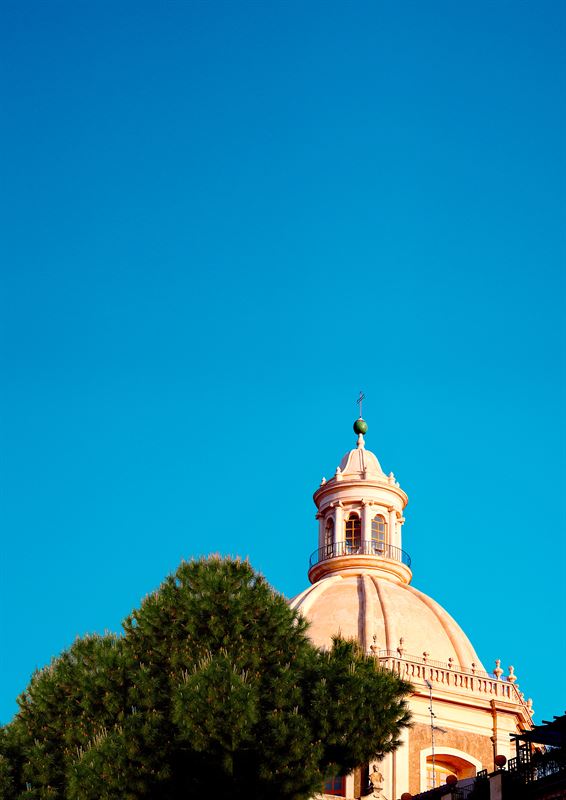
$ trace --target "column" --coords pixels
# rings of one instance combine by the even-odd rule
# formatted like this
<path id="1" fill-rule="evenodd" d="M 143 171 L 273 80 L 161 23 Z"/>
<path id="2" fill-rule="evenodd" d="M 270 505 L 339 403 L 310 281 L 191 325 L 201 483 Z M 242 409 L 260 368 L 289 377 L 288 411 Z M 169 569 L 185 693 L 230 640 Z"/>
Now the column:
<path id="1" fill-rule="evenodd" d="M 396 763 L 395 766 L 395 783 L 392 796 L 396 798 L 401 796 L 405 792 L 409 792 L 409 729 L 403 728 L 400 736 L 401 744 L 394 754 Z"/>
<path id="2" fill-rule="evenodd" d="M 335 507 L 334 545 L 335 544 L 334 550 L 336 555 L 343 554 L 344 550 L 344 510 L 340 501 Z"/>
<path id="3" fill-rule="evenodd" d="M 372 510 L 370 502 L 362 500 L 361 528 L 362 538 L 362 552 L 366 554 L 370 552 Z"/>
<path id="4" fill-rule="evenodd" d="M 355 779 L 354 773 L 353 772 L 346 776 L 345 785 L 345 793 L 346 797 L 354 797 L 354 793 L 355 787 L 354 785 Z"/>
<path id="5" fill-rule="evenodd" d="M 384 785 L 385 789 L 384 794 L 387 798 L 393 798 L 396 800 L 397 795 L 394 794 L 395 790 L 394 761 L 394 753 L 388 753 L 381 762 L 381 770 L 384 777 Z"/>
<path id="6" fill-rule="evenodd" d="M 319 522 L 318 546 L 319 550 L 324 547 L 325 541 L 324 542 L 325 536 L 325 522 L 323 514 L 319 512 L 314 516 Z"/>
<path id="7" fill-rule="evenodd" d="M 404 516 L 400 516 L 396 521 L 397 531 L 397 537 L 398 547 L 402 549 L 402 527 L 405 521 Z"/>
<path id="8" fill-rule="evenodd" d="M 394 508 L 389 508 L 389 521 L 388 525 L 389 531 L 389 544 L 393 547 L 400 547 L 400 543 L 399 538 L 397 531 L 397 521 L 396 512 Z"/>

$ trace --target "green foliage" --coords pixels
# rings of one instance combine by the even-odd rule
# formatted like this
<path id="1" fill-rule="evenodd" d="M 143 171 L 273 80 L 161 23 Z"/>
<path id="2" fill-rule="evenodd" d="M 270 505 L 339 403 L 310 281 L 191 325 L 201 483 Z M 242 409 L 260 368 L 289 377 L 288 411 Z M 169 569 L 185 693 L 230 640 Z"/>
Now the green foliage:
<path id="1" fill-rule="evenodd" d="M 6 728 L 0 728 L 0 798 L 9 798 L 14 796 L 15 790 L 15 786 L 14 773 L 17 769 L 17 764 L 18 749 L 13 740 L 13 733 L 11 736 Z"/>
<path id="2" fill-rule="evenodd" d="M 35 673 L 27 689 L 19 699 L 20 710 L 15 719 L 5 730 L 10 741 L 12 753 L 20 753 L 20 759 L 12 758 L 13 769 L 21 786 L 32 786 L 22 797 L 55 799 L 66 797 L 67 769 L 77 751 L 88 746 L 93 735 L 105 725 L 113 725 L 125 715 L 125 685 L 127 672 L 123 640 L 114 636 L 89 636 L 78 640 L 48 667 Z"/>
<path id="3" fill-rule="evenodd" d="M 357 644 L 336 638 L 332 650 L 321 654 L 318 665 L 318 680 L 312 682 L 311 707 L 315 725 L 320 734 L 325 748 L 324 761 L 338 765 L 341 773 L 350 771 L 356 766 L 369 760 L 368 751 L 372 754 L 384 754 L 393 750 L 399 745 L 400 728 L 409 723 L 409 715 L 400 695 L 400 682 L 392 679 L 391 673 L 377 667 L 374 657 L 363 654 Z M 408 693 L 409 687 L 404 683 L 404 691 Z"/>
<path id="4" fill-rule="evenodd" d="M 344 772 L 397 746 L 400 729 L 409 722 L 403 698 L 411 687 L 381 669 L 354 644 L 337 639 L 329 652 L 318 650 L 308 640 L 306 623 L 246 562 L 215 558 L 184 563 L 124 621 L 124 636 L 91 636 L 77 641 L 47 668 L 35 674 L 19 702 L 21 708 L 11 724 L 0 730 L 0 797 L 10 800 L 168 800 L 214 794 L 217 798 L 299 800 L 313 796 L 329 773 Z"/>

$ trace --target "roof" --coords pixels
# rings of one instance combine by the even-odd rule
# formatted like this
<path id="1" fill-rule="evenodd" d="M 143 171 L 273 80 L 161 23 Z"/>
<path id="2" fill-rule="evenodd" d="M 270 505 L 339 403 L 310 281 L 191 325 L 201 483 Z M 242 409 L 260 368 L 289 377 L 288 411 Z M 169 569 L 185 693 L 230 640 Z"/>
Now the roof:
<path id="1" fill-rule="evenodd" d="M 446 662 L 450 659 L 465 669 L 475 668 L 484 671 L 480 660 L 469 640 L 455 620 L 434 600 L 410 585 L 368 574 L 339 574 L 321 579 L 292 600 L 291 606 L 300 610 L 310 622 L 309 636 L 319 646 L 330 646 L 333 635 L 340 634 L 345 638 L 356 638 L 366 651 L 374 640 L 379 649 L 395 651 L 402 639 L 402 647 L 408 652 L 417 654 L 426 652 L 429 659 Z"/>
<path id="2" fill-rule="evenodd" d="M 564 748 L 566 745 L 566 714 L 554 717 L 553 721 L 543 721 L 543 724 L 535 726 L 532 730 L 518 734 L 513 734 L 512 738 L 525 742 L 547 745 L 547 746 Z"/>
<path id="3" fill-rule="evenodd" d="M 373 452 L 366 450 L 363 436 L 360 434 L 356 448 L 349 451 L 344 455 L 340 464 L 340 471 L 344 477 L 352 477 L 360 479 L 369 479 L 374 478 L 384 480 L 386 477 L 377 458 Z"/>

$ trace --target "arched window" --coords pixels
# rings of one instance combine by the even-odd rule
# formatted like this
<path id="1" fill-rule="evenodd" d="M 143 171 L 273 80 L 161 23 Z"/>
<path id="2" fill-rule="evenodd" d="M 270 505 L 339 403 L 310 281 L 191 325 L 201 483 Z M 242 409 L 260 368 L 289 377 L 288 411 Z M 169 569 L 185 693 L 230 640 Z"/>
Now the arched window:
<path id="1" fill-rule="evenodd" d="M 420 758 L 421 777 L 420 782 L 420 790 L 424 791 L 445 784 L 448 775 L 453 774 L 460 780 L 473 777 L 483 768 L 480 761 L 465 752 L 449 747 L 439 747 L 435 754 L 433 771 L 433 763 L 432 748 L 421 749 Z"/>
<path id="2" fill-rule="evenodd" d="M 356 553 L 359 551 L 361 543 L 361 521 L 357 514 L 352 512 L 346 520 L 345 523 L 345 543 L 346 553 Z"/>
<path id="3" fill-rule="evenodd" d="M 333 555 L 334 547 L 334 520 L 331 516 L 326 520 L 325 529 L 325 536 L 324 547 L 325 557 L 330 557 Z"/>
<path id="4" fill-rule="evenodd" d="M 432 762 L 427 761 L 426 790 L 427 791 L 440 786 L 446 783 L 446 779 L 449 775 L 454 774 L 451 768 L 435 763 L 434 772 L 433 769 Z"/>
<path id="5" fill-rule="evenodd" d="M 371 535 L 372 553 L 380 555 L 385 555 L 387 542 L 387 524 L 384 517 L 382 515 L 378 515 L 373 518 L 371 528 Z"/>

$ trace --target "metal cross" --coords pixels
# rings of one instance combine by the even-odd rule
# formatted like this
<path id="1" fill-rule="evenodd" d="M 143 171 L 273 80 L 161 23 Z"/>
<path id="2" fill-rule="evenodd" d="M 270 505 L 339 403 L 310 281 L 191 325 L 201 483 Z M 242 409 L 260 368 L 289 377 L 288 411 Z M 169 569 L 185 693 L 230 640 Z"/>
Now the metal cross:
<path id="1" fill-rule="evenodd" d="M 359 396 L 359 397 L 356 402 L 359 406 L 359 415 L 361 419 L 362 417 L 362 401 L 367 398 L 365 398 L 365 396 L 361 390 Z"/>

